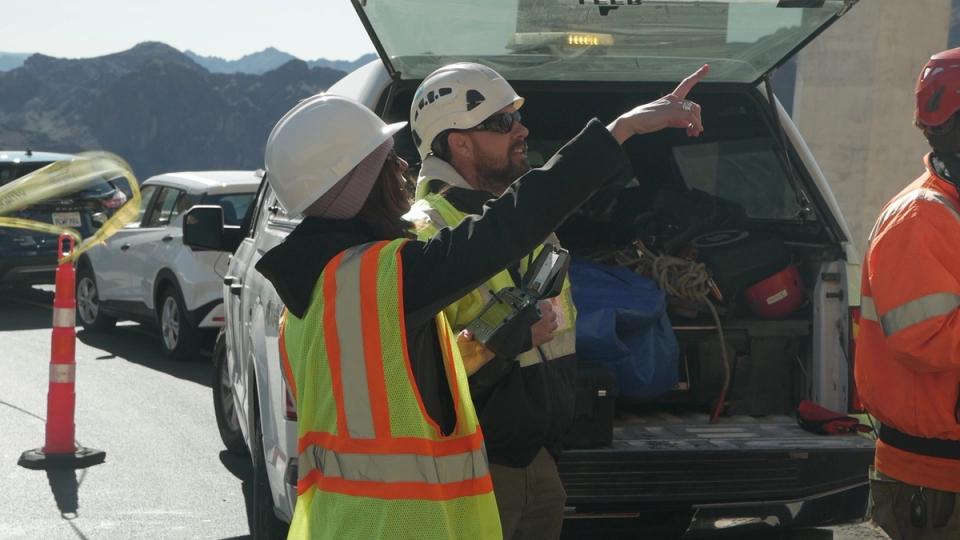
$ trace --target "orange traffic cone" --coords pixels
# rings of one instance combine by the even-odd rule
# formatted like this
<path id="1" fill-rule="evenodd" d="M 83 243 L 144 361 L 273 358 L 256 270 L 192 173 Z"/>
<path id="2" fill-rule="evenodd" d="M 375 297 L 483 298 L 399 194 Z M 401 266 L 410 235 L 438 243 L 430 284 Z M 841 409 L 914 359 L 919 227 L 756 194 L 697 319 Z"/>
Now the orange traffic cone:
<path id="1" fill-rule="evenodd" d="M 17 464 L 32 469 L 67 468 L 83 468 L 101 463 L 106 459 L 103 451 L 79 447 L 75 443 L 75 335 L 75 270 L 72 262 L 66 262 L 62 259 L 57 268 L 53 316 L 51 359 L 49 374 L 48 405 L 44 447 L 23 452 Z M 72 236 L 63 233 L 58 240 L 58 249 L 62 258 L 73 251 L 75 242 Z M 64 250 L 65 241 L 69 247 Z"/>

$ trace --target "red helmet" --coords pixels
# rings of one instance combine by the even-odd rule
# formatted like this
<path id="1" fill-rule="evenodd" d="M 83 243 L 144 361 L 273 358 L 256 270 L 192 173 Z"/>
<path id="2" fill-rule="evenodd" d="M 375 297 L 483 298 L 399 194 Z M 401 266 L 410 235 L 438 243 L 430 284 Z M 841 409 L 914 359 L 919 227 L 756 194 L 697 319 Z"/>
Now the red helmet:
<path id="1" fill-rule="evenodd" d="M 789 264 L 786 268 L 752 285 L 744 290 L 744 295 L 749 307 L 754 314 L 761 318 L 776 319 L 787 317 L 802 305 L 804 299 L 802 281 L 797 267 L 793 264 Z"/>
<path id="2" fill-rule="evenodd" d="M 917 100 L 915 117 L 918 123 L 928 126 L 938 126 L 944 123 L 956 112 L 960 109 L 960 48 L 954 48 L 939 53 L 931 57 L 923 69 L 918 80 L 915 91 Z"/>

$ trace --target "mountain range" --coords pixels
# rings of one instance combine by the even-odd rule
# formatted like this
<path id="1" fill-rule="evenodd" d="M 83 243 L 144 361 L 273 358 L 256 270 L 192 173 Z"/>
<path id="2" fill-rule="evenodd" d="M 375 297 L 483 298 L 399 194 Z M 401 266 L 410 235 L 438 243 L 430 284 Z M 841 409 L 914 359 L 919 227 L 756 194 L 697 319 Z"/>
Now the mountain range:
<path id="1" fill-rule="evenodd" d="M 214 56 L 204 56 L 189 50 L 183 51 L 186 56 L 212 73 L 238 73 L 261 74 L 276 68 L 290 61 L 299 58 L 271 46 L 261 51 L 246 55 L 236 60 L 228 60 Z M 377 55 L 370 53 L 361 56 L 354 61 L 319 59 L 305 61 L 309 67 L 325 67 L 349 73 L 355 69 L 375 59 Z M 34 53 L 14 53 L 0 52 L 0 71 L 8 71 L 19 67 Z"/>
<path id="2" fill-rule="evenodd" d="M 65 59 L 36 54 L 27 57 L 19 67 L 0 73 L 0 149 L 31 149 L 41 151 L 77 152 L 87 150 L 105 150 L 118 154 L 129 162 L 139 180 L 168 170 L 251 169 L 262 167 L 264 143 L 275 122 L 298 101 L 328 88 L 347 73 L 343 70 L 319 66 L 291 58 L 270 69 L 266 57 L 281 58 L 274 49 L 249 57 L 244 69 L 253 69 L 253 60 L 259 61 L 259 73 L 217 72 L 202 65 L 202 60 L 159 42 L 145 42 L 119 53 L 84 59 Z"/>
<path id="3" fill-rule="evenodd" d="M 244 56 L 236 60 L 226 60 L 222 58 L 213 56 L 202 56 L 189 50 L 183 51 L 186 55 L 209 71 L 215 73 L 243 73 L 260 74 L 273 69 L 291 60 L 297 59 L 294 55 L 270 47 L 261 51 Z M 376 54 L 366 54 L 353 61 L 319 59 L 306 62 L 309 67 L 324 67 L 349 72 L 377 58 Z"/>

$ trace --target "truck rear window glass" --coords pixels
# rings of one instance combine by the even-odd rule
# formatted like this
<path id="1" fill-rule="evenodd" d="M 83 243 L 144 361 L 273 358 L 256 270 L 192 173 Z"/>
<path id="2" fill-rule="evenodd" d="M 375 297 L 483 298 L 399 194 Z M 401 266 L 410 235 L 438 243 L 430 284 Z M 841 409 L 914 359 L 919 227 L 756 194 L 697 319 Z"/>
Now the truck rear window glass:
<path id="1" fill-rule="evenodd" d="M 776 153 L 775 142 L 769 138 L 762 137 L 677 146 L 672 149 L 675 161 L 687 186 L 734 201 L 742 205 L 750 218 L 784 220 L 796 220 L 802 211 L 797 199 L 796 194 Z"/>

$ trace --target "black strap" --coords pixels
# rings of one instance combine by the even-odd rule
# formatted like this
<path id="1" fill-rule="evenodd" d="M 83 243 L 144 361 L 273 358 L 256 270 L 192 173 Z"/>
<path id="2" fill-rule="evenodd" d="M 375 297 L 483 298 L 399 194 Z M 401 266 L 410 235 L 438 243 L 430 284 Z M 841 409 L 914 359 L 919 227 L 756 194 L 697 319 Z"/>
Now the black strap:
<path id="1" fill-rule="evenodd" d="M 918 437 L 904 433 L 890 426 L 880 423 L 878 431 L 879 439 L 890 446 L 912 453 L 934 457 L 960 460 L 960 440 L 954 440 Z"/>

